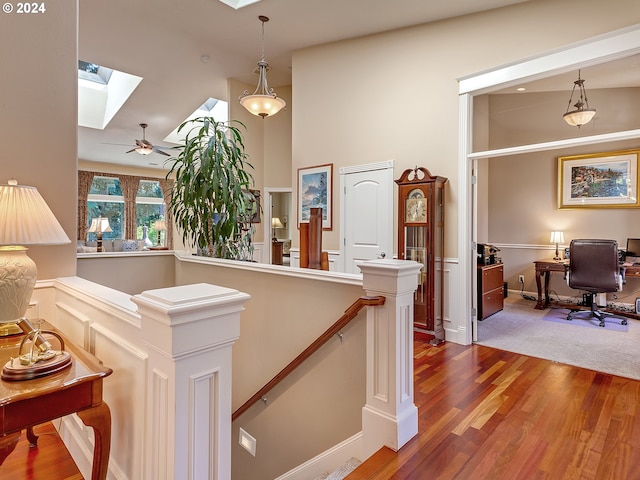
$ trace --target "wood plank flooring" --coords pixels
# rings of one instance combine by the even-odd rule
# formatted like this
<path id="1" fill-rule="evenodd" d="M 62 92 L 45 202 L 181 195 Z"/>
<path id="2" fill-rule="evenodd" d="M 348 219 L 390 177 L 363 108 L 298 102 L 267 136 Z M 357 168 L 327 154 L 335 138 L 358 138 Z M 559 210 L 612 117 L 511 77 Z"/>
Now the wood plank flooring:
<path id="1" fill-rule="evenodd" d="M 34 430 L 39 437 L 37 447 L 30 447 L 24 430 L 22 434 L 20 440 L 15 449 L 6 459 L 0 468 L 0 480 L 83 480 L 83 478 L 52 423 L 48 423 L 37 426 Z"/>
<path id="2" fill-rule="evenodd" d="M 640 382 L 481 346 L 462 346 L 448 342 L 436 347 L 422 341 L 415 341 L 415 402 L 419 409 L 419 434 L 398 452 L 383 448 L 348 476 L 348 480 L 491 479 L 519 480 L 523 479 L 640 480 Z M 30 449 L 26 440 L 22 440 L 0 468 L 0 480 L 82 480 L 81 476 L 50 423 L 36 428 L 42 434 L 38 448 Z"/>
<path id="3" fill-rule="evenodd" d="M 628 379 L 480 346 L 464 346 L 448 343 L 435 347 L 423 342 L 415 341 L 415 402 L 419 409 L 419 434 L 398 452 L 383 448 L 348 476 L 348 480 L 469 479 L 530 479 L 631 480 L 640 479 L 640 382 Z"/>

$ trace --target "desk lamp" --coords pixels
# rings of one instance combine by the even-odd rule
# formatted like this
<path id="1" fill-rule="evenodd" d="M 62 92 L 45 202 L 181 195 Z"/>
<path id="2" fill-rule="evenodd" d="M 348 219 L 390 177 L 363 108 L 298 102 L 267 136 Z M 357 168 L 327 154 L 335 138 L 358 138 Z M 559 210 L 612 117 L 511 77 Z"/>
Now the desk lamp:
<path id="1" fill-rule="evenodd" d="M 550 243 L 554 244 L 554 242 L 556 247 L 555 249 L 555 253 L 554 260 L 559 261 L 557 260 L 562 260 L 562 259 L 559 254 L 559 246 L 558 248 L 559 243 L 564 243 L 564 239 L 563 232 L 561 231 L 552 231 L 551 234 L 550 239 Z"/>
<path id="2" fill-rule="evenodd" d="M 108 232 L 113 232 L 109 224 L 108 218 L 104 217 L 98 217 L 92 219 L 91 225 L 88 231 L 90 233 L 95 233 L 97 240 L 97 252 L 102 252 L 103 249 L 102 242 L 103 233 Z"/>
<path id="3" fill-rule="evenodd" d="M 272 226 L 273 236 L 272 240 L 273 242 L 277 242 L 277 238 L 276 236 L 275 229 L 280 228 L 284 228 L 284 226 L 281 221 L 279 217 L 273 217 L 272 220 Z"/>
<path id="4" fill-rule="evenodd" d="M 55 245 L 71 243 L 69 239 L 50 209 L 35 187 L 18 185 L 15 180 L 11 180 L 5 185 L 0 185 L 0 336 L 22 333 L 22 329 L 16 324 L 25 316 L 36 280 L 37 270 L 35 263 L 27 255 L 27 246 L 36 245 Z"/>

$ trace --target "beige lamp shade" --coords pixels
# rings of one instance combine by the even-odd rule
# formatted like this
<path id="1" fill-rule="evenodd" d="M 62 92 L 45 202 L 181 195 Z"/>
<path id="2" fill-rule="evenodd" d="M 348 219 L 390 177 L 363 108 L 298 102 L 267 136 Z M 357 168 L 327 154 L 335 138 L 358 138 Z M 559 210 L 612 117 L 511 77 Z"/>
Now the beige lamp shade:
<path id="1" fill-rule="evenodd" d="M 165 230 L 167 229 L 166 224 L 164 220 L 156 220 L 153 225 L 153 229 L 157 231 Z"/>
<path id="2" fill-rule="evenodd" d="M 550 242 L 551 244 L 564 243 L 564 236 L 562 231 L 552 231 L 550 237 Z"/>
<path id="3" fill-rule="evenodd" d="M 70 240 L 50 209 L 35 187 L 19 185 L 14 180 L 5 185 L 0 185 L 0 246 L 56 245 L 70 243 Z"/>
<path id="4" fill-rule="evenodd" d="M 272 228 L 284 228 L 284 226 L 281 221 L 279 217 L 273 217 L 272 220 Z"/>
<path id="5" fill-rule="evenodd" d="M 88 231 L 90 233 L 99 233 L 112 232 L 109 222 L 108 218 L 104 217 L 97 217 L 92 219 L 91 225 Z"/>
<path id="6" fill-rule="evenodd" d="M 70 243 L 70 240 L 48 206 L 35 187 L 19 185 L 13 180 L 4 185 L 0 185 L 0 335 L 14 333 L 9 326 L 16 327 L 15 322 L 25 316 L 36 280 L 37 270 L 35 263 L 27 255 L 25 246 L 38 245 L 56 245 Z"/>

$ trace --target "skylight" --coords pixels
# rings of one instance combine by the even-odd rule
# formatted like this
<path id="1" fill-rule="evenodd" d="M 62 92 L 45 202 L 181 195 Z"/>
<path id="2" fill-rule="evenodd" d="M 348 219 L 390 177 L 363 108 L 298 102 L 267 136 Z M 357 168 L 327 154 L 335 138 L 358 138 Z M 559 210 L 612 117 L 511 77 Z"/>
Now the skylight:
<path id="1" fill-rule="evenodd" d="M 209 98 L 181 123 L 200 117 L 212 117 L 218 122 L 224 122 L 228 121 L 228 103 L 224 101 L 213 98 Z M 177 144 L 181 144 L 189 130 L 194 126 L 188 124 L 179 134 L 178 131 L 179 126 L 168 135 L 163 141 Z"/>
<path id="2" fill-rule="evenodd" d="M 140 77 L 89 62 L 78 60 L 78 125 L 103 130 L 124 104 L 142 80 Z"/>
<path id="3" fill-rule="evenodd" d="M 78 76 L 83 79 L 104 85 L 108 84 L 110 78 L 113 71 L 112 69 L 95 64 L 86 62 L 79 60 L 78 63 Z"/>
<path id="4" fill-rule="evenodd" d="M 259 2 L 261 0 L 219 0 L 220 2 L 229 6 L 235 9 L 239 9 L 252 4 L 255 3 Z"/>

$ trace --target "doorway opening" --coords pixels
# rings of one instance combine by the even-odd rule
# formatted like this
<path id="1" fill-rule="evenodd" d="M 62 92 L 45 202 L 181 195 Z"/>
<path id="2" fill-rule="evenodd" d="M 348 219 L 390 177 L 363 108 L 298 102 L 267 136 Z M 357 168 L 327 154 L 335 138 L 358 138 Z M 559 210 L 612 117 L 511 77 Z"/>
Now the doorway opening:
<path id="1" fill-rule="evenodd" d="M 296 217 L 293 213 L 292 194 L 292 188 L 271 188 L 265 187 L 264 222 L 264 228 L 265 250 L 264 261 L 267 263 L 288 266 L 290 265 L 290 251 L 293 232 L 295 231 L 291 221 Z"/>

